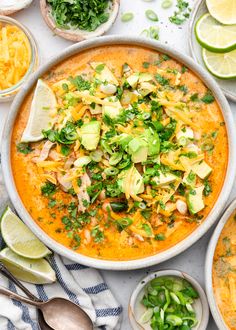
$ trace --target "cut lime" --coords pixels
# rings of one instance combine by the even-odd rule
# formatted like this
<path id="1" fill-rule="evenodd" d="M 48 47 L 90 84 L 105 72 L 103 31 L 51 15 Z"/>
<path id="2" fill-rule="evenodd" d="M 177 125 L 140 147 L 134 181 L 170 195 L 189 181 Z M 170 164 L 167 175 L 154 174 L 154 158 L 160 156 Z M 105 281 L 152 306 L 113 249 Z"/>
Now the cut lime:
<path id="1" fill-rule="evenodd" d="M 9 248 L 4 248 L 0 253 L 0 260 L 14 276 L 20 280 L 31 283 L 38 284 L 42 284 L 51 283 L 56 281 L 56 276 L 54 271 L 46 260 L 42 258 L 37 260 L 25 258 L 20 256 L 15 253 Z"/>
<path id="2" fill-rule="evenodd" d="M 55 95 L 51 89 L 43 80 L 39 79 L 36 86 L 33 99 L 31 105 L 30 113 L 29 118 L 21 139 L 21 142 L 34 142 L 43 139 L 42 130 L 47 130 L 51 128 L 53 124 L 53 114 L 55 114 L 56 110 L 57 103 Z"/>
<path id="3" fill-rule="evenodd" d="M 223 25 L 216 20 L 209 14 L 205 14 L 201 17 L 200 17 L 196 24 L 195 29 L 196 38 L 201 45 L 208 50 L 215 52 L 221 53 L 228 52 L 232 50 L 236 49 L 236 25 Z"/>
<path id="4" fill-rule="evenodd" d="M 212 16 L 221 23 L 224 24 L 229 25 L 236 24 L 236 0 L 206 0 L 206 3 L 209 11 Z"/>
<path id="5" fill-rule="evenodd" d="M 33 259 L 38 259 L 46 256 L 52 252 L 39 240 L 21 220 L 11 211 L 10 207 L 7 207 L 1 219 L 1 232 L 4 240 L 8 247 L 20 256 Z"/>
<path id="6" fill-rule="evenodd" d="M 203 60 L 207 68 L 212 74 L 218 78 L 223 79 L 231 79 L 236 78 L 236 50 L 226 53 L 214 53 L 209 51 L 203 48 L 202 53 Z"/>

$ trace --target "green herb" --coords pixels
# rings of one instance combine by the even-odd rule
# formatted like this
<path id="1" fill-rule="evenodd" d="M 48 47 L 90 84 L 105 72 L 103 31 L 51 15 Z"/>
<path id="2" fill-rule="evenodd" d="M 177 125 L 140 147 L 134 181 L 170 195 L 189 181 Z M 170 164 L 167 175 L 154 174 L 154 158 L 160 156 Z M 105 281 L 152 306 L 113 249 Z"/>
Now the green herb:
<path id="1" fill-rule="evenodd" d="M 74 77 L 69 77 L 69 81 L 75 86 L 78 91 L 80 91 L 89 90 L 91 86 L 91 83 L 87 80 L 86 80 L 80 75 L 78 76 L 77 76 L 73 78 Z"/>
<path id="2" fill-rule="evenodd" d="M 148 19 L 152 21 L 158 21 L 158 17 L 157 15 L 153 10 L 149 9 L 145 11 L 145 14 Z"/>
<path id="3" fill-rule="evenodd" d="M 96 30 L 99 26 L 107 21 L 109 17 L 108 8 L 110 1 L 108 0 L 78 0 L 74 1 L 68 0 L 46 0 L 51 7 L 52 15 L 55 21 L 57 26 L 63 29 L 68 29 L 72 27 L 74 29 L 78 28 L 82 30 L 91 31 Z"/>
<path id="4" fill-rule="evenodd" d="M 33 150 L 29 144 L 27 143 L 25 143 L 21 142 L 23 143 L 18 143 L 17 146 L 17 151 L 21 153 L 26 155 L 32 152 Z"/>
<path id="5" fill-rule="evenodd" d="M 144 209 L 146 210 L 143 210 L 140 212 L 143 217 L 147 220 L 149 220 L 151 217 L 151 213 L 153 212 L 149 209 Z"/>
<path id="6" fill-rule="evenodd" d="M 62 84 L 62 88 L 65 92 L 69 92 L 69 89 L 68 84 L 64 83 Z"/>
<path id="7" fill-rule="evenodd" d="M 155 78 L 160 85 L 164 86 L 169 85 L 169 79 L 165 78 L 159 74 L 157 74 L 156 73 Z"/>
<path id="8" fill-rule="evenodd" d="M 210 183 L 206 178 L 204 181 L 204 188 L 203 192 L 204 196 L 209 196 L 212 191 L 212 187 Z"/>
<path id="9" fill-rule="evenodd" d="M 199 93 L 195 93 L 190 96 L 190 100 L 193 102 L 195 102 L 199 101 L 198 94 Z"/>
<path id="10" fill-rule="evenodd" d="M 184 93 L 185 96 L 188 92 L 188 90 L 187 86 L 183 85 L 179 85 L 178 88 L 180 90 Z"/>
<path id="11" fill-rule="evenodd" d="M 173 1 L 171 0 L 164 0 L 161 5 L 161 6 L 163 9 L 167 9 L 171 7 L 173 5 Z"/>
<path id="12" fill-rule="evenodd" d="M 202 102 L 203 102 L 207 104 L 213 103 L 215 99 L 213 95 L 209 92 L 208 92 L 201 98 Z"/>
<path id="13" fill-rule="evenodd" d="M 103 241 L 104 239 L 104 233 L 100 230 L 99 225 L 95 226 L 91 231 L 91 235 L 94 239 L 95 242 L 98 243 Z"/>
<path id="14" fill-rule="evenodd" d="M 134 14 L 132 12 L 128 12 L 123 14 L 122 13 L 121 20 L 123 22 L 127 22 L 131 21 L 134 17 Z"/>
<path id="15" fill-rule="evenodd" d="M 170 22 L 174 24 L 179 25 L 183 24 L 190 15 L 189 13 L 190 11 L 189 4 L 187 1 L 181 0 L 177 0 L 177 6 L 176 4 L 177 9 L 171 17 L 169 17 Z"/>
<path id="16" fill-rule="evenodd" d="M 148 62 L 143 62 L 142 66 L 144 67 L 142 68 L 148 69 L 150 65 L 150 63 Z"/>
<path id="17" fill-rule="evenodd" d="M 55 207 L 57 203 L 58 202 L 54 199 L 51 199 L 48 203 L 48 207 L 51 208 Z"/>
<path id="18" fill-rule="evenodd" d="M 122 202 L 110 202 L 111 207 L 114 212 L 120 212 L 127 211 L 128 209 L 128 205 L 126 201 Z"/>
<path id="19" fill-rule="evenodd" d="M 49 182 L 47 182 L 42 186 L 41 187 L 41 192 L 44 196 L 48 197 L 52 195 L 56 192 L 56 185 L 48 181 Z"/>
<path id="20" fill-rule="evenodd" d="M 61 148 L 61 152 L 64 156 L 68 156 L 69 152 L 70 154 L 70 150 L 69 146 L 65 145 L 62 145 Z"/>
<path id="21" fill-rule="evenodd" d="M 165 239 L 165 235 L 162 233 L 158 233 L 160 234 L 156 234 L 154 238 L 156 240 L 160 241 L 164 241 Z"/>

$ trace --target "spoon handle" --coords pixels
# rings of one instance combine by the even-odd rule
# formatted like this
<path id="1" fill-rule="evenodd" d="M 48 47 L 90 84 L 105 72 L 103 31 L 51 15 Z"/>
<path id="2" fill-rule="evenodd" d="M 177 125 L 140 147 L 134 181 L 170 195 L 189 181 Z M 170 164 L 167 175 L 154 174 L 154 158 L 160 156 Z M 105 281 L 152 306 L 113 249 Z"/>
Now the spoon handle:
<path id="1" fill-rule="evenodd" d="M 3 264 L 3 263 L 0 262 L 0 273 L 1 273 L 5 276 L 10 280 L 16 284 L 28 297 L 34 301 L 39 302 L 41 301 L 41 300 L 32 294 L 21 282 L 17 279 L 13 275 Z"/>
<path id="2" fill-rule="evenodd" d="M 37 302 L 30 299 L 26 297 L 19 295 L 18 294 L 7 289 L 1 286 L 0 287 L 0 294 L 6 295 L 7 296 L 18 301 L 19 301 L 35 306 L 38 308 L 40 308 L 42 303 L 44 302 Z"/>

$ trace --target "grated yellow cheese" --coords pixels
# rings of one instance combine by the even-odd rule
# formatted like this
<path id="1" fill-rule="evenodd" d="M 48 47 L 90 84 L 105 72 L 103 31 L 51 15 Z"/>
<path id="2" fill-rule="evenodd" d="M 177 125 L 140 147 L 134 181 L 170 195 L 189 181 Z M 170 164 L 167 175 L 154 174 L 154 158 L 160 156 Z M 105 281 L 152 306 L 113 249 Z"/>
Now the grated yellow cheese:
<path id="1" fill-rule="evenodd" d="M 21 80 L 26 73 L 30 65 L 31 55 L 31 51 L 29 42 L 27 37 L 23 31 L 16 26 L 12 25 L 4 25 L 0 22 L 0 90 L 4 90 L 13 86 Z"/>

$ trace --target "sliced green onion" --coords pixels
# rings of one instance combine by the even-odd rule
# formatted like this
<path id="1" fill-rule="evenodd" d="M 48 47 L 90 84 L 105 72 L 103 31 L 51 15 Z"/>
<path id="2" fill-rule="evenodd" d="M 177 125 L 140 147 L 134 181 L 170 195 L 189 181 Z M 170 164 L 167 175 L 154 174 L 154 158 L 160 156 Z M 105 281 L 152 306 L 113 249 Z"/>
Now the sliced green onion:
<path id="1" fill-rule="evenodd" d="M 149 322 L 151 319 L 153 315 L 153 308 L 148 308 L 142 315 L 140 319 L 139 318 L 139 323 L 143 324 Z"/>
<path id="2" fill-rule="evenodd" d="M 105 174 L 109 176 L 113 176 L 119 173 L 119 170 L 113 167 L 109 167 L 111 168 L 106 168 L 104 171 Z"/>
<path id="3" fill-rule="evenodd" d="M 146 37 L 148 38 L 150 34 L 148 29 L 144 29 L 140 34 L 141 36 Z"/>
<path id="4" fill-rule="evenodd" d="M 121 219 L 116 221 L 116 226 L 117 224 L 118 230 L 120 230 L 121 231 L 125 229 L 133 223 L 133 221 L 129 218 L 123 218 Z"/>
<path id="5" fill-rule="evenodd" d="M 124 13 L 121 17 L 121 21 L 123 22 L 127 22 L 131 21 L 134 17 L 134 14 L 131 12 L 126 12 L 128 13 Z"/>
<path id="6" fill-rule="evenodd" d="M 149 28 L 150 34 L 150 38 L 152 39 L 159 40 L 159 28 L 154 26 L 153 26 Z"/>
<path id="7" fill-rule="evenodd" d="M 119 212 L 126 211 L 128 210 L 128 206 L 127 202 L 110 202 L 111 207 L 114 212 Z"/>
<path id="8" fill-rule="evenodd" d="M 122 157 L 122 153 L 116 152 L 118 153 L 115 153 L 110 157 L 109 162 L 110 165 L 113 166 L 117 164 L 121 161 Z"/>
<path id="9" fill-rule="evenodd" d="M 95 162 L 100 162 L 102 158 L 103 152 L 100 150 L 94 150 L 96 151 L 92 151 L 90 154 L 91 159 Z"/>
<path id="10" fill-rule="evenodd" d="M 149 9 L 147 10 L 146 10 L 145 14 L 148 19 L 152 21 L 158 21 L 158 17 L 157 15 L 153 10 Z"/>
<path id="11" fill-rule="evenodd" d="M 91 158 L 88 156 L 84 156 L 79 158 L 74 162 L 74 166 L 78 167 L 82 167 L 85 166 L 91 162 Z"/>
<path id="12" fill-rule="evenodd" d="M 147 112 L 142 114 L 142 119 L 145 120 L 149 119 L 151 117 L 150 113 Z"/>
<path id="13" fill-rule="evenodd" d="M 173 1 L 171 0 L 164 0 L 161 5 L 161 6 L 163 9 L 167 9 L 171 7 L 173 5 Z"/>

